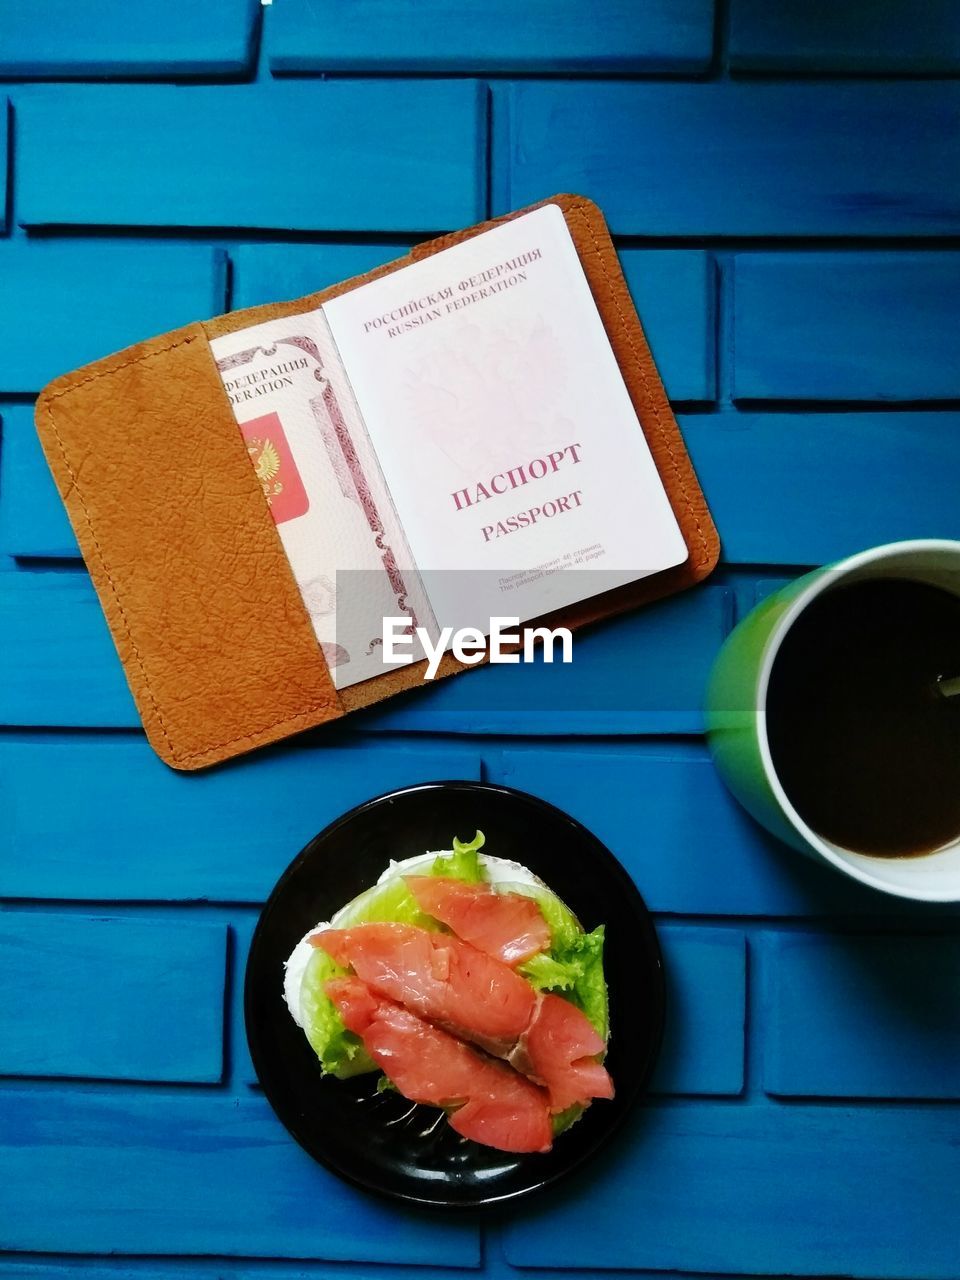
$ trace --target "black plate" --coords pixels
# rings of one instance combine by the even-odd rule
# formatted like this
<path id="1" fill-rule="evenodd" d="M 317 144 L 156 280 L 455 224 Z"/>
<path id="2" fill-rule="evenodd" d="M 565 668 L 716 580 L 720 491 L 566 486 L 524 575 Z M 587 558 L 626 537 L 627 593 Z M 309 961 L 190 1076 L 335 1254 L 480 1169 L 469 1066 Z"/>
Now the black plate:
<path id="1" fill-rule="evenodd" d="M 604 845 L 572 818 L 539 799 L 508 788 L 472 782 L 440 782 L 411 787 L 366 802 L 340 818 L 310 842 L 282 876 L 263 910 L 252 943 L 245 979 L 245 1020 L 250 1051 L 261 1085 L 280 1120 L 308 1153 L 354 1184 L 410 1203 L 457 1208 L 492 1204 L 529 1193 L 558 1179 L 594 1153 L 613 1133 L 647 1083 L 660 1046 L 664 1009 L 662 961 L 651 917 L 631 879 Z M 550 1153 L 511 1156 L 458 1137 L 436 1109 L 413 1105 L 394 1092 L 377 1093 L 373 1074 L 346 1081 L 321 1077 L 319 1062 L 282 998 L 283 962 L 304 933 L 375 882 L 390 861 L 450 847 L 454 835 L 468 840 L 478 828 L 486 834 L 485 852 L 520 862 L 543 879 L 574 911 L 586 929 L 606 923 L 605 971 L 609 988 L 612 1037 L 606 1062 L 616 1086 L 615 1100 L 595 1103 L 575 1126 L 558 1137 Z"/>

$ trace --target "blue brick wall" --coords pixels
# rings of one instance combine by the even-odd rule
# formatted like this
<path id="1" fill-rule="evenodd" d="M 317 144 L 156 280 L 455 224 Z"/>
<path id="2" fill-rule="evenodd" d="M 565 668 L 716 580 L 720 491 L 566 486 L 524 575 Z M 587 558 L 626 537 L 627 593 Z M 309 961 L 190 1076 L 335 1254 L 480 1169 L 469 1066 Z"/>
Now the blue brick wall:
<path id="1" fill-rule="evenodd" d="M 0 1119 L 0 1280 L 246 1280 L 579 1277 L 605 1272 L 955 1280 L 960 1271 L 959 917 L 874 895 L 780 848 L 744 816 L 717 782 L 702 739 L 701 694 L 712 656 L 736 619 L 792 572 L 884 539 L 959 534 L 960 21 L 950 0 L 829 3 L 819 0 L 595 0 L 350 0 L 206 0 L 200 3 L 39 0 L 0 6 L 0 181 Z M 628 279 L 723 537 L 723 565 L 709 585 L 583 636 L 574 668 L 487 669 L 200 777 L 172 774 L 147 748 L 94 595 L 32 432 L 31 400 L 49 376 L 145 336 L 221 310 L 305 293 L 394 257 L 418 239 L 560 190 L 593 195 L 609 214 Z M 666 1041 L 650 1098 L 606 1157 L 551 1195 L 483 1221 L 425 1217 L 361 1196 L 316 1167 L 282 1132 L 257 1088 L 242 1036 L 242 969 L 259 905 L 294 852 L 335 815 L 374 792 L 436 777 L 489 778 L 532 791 L 567 808 L 607 842 L 637 881 L 659 921 L 671 993 Z"/>

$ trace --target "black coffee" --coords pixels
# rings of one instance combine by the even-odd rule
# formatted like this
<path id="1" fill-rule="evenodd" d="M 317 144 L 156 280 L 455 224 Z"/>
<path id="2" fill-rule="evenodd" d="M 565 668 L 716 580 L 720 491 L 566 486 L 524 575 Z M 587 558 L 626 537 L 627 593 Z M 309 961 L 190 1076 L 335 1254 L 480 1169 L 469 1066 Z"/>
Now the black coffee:
<path id="1" fill-rule="evenodd" d="M 901 857 L 927 853 L 960 835 L 960 694 L 945 697 L 937 679 L 960 676 L 960 599 L 937 586 L 890 578 L 837 587 L 816 598 L 791 627 L 773 663 L 768 692 L 767 726 L 773 765 L 792 804 L 815 832 L 839 846 L 878 856 Z"/>

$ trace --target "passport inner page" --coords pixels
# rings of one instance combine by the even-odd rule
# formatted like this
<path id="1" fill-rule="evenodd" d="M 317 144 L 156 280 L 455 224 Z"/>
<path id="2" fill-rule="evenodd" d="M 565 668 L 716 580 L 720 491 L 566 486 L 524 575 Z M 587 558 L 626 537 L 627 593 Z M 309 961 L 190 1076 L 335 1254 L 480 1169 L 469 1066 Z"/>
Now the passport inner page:
<path id="1" fill-rule="evenodd" d="M 435 624 L 403 532 L 323 316 L 316 311 L 270 321 L 211 340 L 215 361 L 336 688 L 344 688 L 382 673 L 383 617 L 405 615 L 434 635 Z M 423 656 L 415 641 L 410 653 Z"/>
<path id="2" fill-rule="evenodd" d="M 559 206 L 548 204 L 336 297 L 321 307 L 436 620 L 441 626 L 475 626 L 486 634 L 495 615 L 530 619 L 683 562 L 688 553 Z"/>

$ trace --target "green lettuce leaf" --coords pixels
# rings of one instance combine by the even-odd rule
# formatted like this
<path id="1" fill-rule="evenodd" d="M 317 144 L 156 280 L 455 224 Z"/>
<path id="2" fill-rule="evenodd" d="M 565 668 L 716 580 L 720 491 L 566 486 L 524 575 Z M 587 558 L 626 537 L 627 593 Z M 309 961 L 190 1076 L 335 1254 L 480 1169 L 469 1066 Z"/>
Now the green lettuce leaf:
<path id="1" fill-rule="evenodd" d="M 307 1038 L 319 1058 L 324 1074 L 331 1074 L 342 1079 L 378 1069 L 366 1051 L 359 1037 L 346 1029 L 336 1008 L 323 988 L 328 979 L 344 975 L 347 971 L 339 966 L 322 950 L 316 948 L 307 965 L 300 990 L 300 1012 Z"/>
<path id="2" fill-rule="evenodd" d="M 452 878 L 469 883 L 477 883 L 486 879 L 479 860 L 479 851 L 485 843 L 483 832 L 477 831 L 473 840 L 467 844 L 454 837 L 452 853 L 438 855 L 427 874 L 435 876 Z"/>
<path id="3" fill-rule="evenodd" d="M 586 1109 L 584 1105 L 577 1103 L 566 1110 L 553 1116 L 551 1120 L 553 1136 L 557 1136 L 572 1126 L 580 1117 Z"/>
<path id="4" fill-rule="evenodd" d="M 436 930 L 436 922 L 422 911 L 402 878 L 398 875 L 365 891 L 339 912 L 336 917 L 336 927 L 350 927 L 361 923 L 388 922 L 408 924 Z"/>
<path id="5" fill-rule="evenodd" d="M 550 952 L 536 955 L 519 967 L 519 971 L 538 990 L 554 991 L 563 995 L 581 1008 L 601 1036 L 606 1040 L 608 1033 L 608 1009 L 607 990 L 603 970 L 604 927 L 600 926 L 588 935 L 581 932 L 570 938 L 565 938 L 562 946 L 554 946 Z"/>
<path id="6" fill-rule="evenodd" d="M 582 935 L 578 958 L 580 973 L 573 988 L 576 1001 L 605 1042 L 609 1034 L 609 1020 L 608 995 L 603 968 L 604 926 L 601 925 L 589 934 Z"/>

